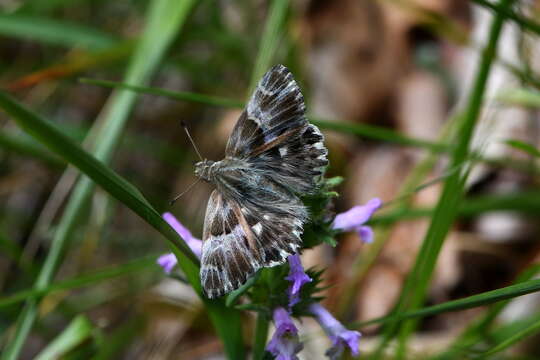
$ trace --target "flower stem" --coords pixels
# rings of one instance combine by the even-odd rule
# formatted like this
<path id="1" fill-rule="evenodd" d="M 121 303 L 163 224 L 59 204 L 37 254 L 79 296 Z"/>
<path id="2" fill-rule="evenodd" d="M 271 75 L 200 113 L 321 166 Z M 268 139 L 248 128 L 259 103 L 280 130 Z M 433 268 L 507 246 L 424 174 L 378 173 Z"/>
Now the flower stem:
<path id="1" fill-rule="evenodd" d="M 268 336 L 269 326 L 269 320 L 265 314 L 259 313 L 257 317 L 255 331 L 255 335 L 253 345 L 253 360 L 259 360 L 263 358 L 265 351 L 265 347 Z"/>

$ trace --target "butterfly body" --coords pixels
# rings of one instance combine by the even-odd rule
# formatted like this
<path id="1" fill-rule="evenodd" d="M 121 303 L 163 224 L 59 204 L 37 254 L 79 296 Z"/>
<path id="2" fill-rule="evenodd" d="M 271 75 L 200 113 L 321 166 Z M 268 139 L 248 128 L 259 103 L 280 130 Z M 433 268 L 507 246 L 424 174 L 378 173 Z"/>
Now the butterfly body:
<path id="1" fill-rule="evenodd" d="M 201 263 L 201 281 L 206 295 L 211 298 L 218 297 L 239 287 L 260 268 L 280 265 L 300 248 L 303 226 L 308 219 L 308 211 L 300 199 L 302 195 L 314 193 L 327 165 L 327 153 L 321 132 L 306 120 L 303 97 L 290 72 L 283 65 L 277 65 L 267 72 L 259 84 L 246 108 L 240 117 L 228 141 L 225 159 L 216 162 L 205 160 L 196 164 L 195 175 L 217 187 L 210 196 L 205 217 Z"/>

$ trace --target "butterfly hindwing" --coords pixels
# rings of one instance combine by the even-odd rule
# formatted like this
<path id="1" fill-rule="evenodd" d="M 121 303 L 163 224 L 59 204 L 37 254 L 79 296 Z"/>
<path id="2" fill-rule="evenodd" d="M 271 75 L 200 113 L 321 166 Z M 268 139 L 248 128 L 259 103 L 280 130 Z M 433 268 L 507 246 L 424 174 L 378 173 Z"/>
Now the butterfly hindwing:
<path id="1" fill-rule="evenodd" d="M 239 287 L 261 267 L 273 266 L 283 263 L 289 255 L 295 253 L 300 245 L 300 234 L 302 230 L 302 223 L 297 219 L 284 214 L 278 215 L 270 209 L 255 209 L 249 203 L 243 206 L 233 200 L 228 200 L 214 189 L 208 204 L 203 235 L 203 245 L 201 263 L 201 282 L 206 295 L 210 298 L 218 297 Z"/>

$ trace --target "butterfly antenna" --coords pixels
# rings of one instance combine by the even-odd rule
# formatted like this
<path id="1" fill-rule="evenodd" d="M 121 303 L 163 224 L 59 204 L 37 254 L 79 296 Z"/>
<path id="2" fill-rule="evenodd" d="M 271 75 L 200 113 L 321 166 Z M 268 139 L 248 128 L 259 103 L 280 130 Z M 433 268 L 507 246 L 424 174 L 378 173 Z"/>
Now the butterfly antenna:
<path id="1" fill-rule="evenodd" d="M 186 133 L 192 145 L 195 150 L 201 161 L 205 161 L 204 160 L 199 151 L 195 143 L 188 130 L 187 125 L 182 119 L 181 124 L 181 125 Z"/>
<path id="2" fill-rule="evenodd" d="M 173 199 L 169 202 L 169 206 L 170 204 L 171 206 L 181 197 L 195 186 L 200 180 L 200 178 L 199 177 L 196 181 L 191 184 L 188 188 L 178 195 Z"/>

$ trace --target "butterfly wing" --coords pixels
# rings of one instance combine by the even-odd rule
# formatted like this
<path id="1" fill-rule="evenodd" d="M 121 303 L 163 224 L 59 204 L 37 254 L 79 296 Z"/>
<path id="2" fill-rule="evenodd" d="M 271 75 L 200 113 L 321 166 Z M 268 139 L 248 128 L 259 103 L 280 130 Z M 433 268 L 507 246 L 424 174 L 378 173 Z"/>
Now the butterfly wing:
<path id="1" fill-rule="evenodd" d="M 323 143 L 323 137 L 318 128 L 307 122 L 303 97 L 290 72 L 283 65 L 277 65 L 265 74 L 233 130 L 226 149 L 226 157 L 220 164 L 223 168 L 214 180 L 217 188 L 210 197 L 205 220 L 201 266 L 201 279 L 204 290 L 209 298 L 218 297 L 239 287 L 259 268 L 282 264 L 289 255 L 296 253 L 301 243 L 300 235 L 308 218 L 307 210 L 298 196 L 314 192 L 328 162 L 326 158 L 327 151 Z"/>
<path id="2" fill-rule="evenodd" d="M 288 256 L 296 252 L 301 243 L 300 236 L 303 222 L 298 218 L 284 212 L 278 213 L 270 209 L 260 208 L 255 208 L 250 204 L 241 204 L 235 200 L 225 197 L 215 189 L 209 199 L 203 233 L 203 244 L 201 262 L 201 281 L 204 291 L 209 298 L 219 297 L 239 287 L 252 275 L 262 267 L 279 265 L 285 261 Z M 299 212 L 305 211 L 301 202 L 293 202 Z"/>
<path id="3" fill-rule="evenodd" d="M 306 194 L 314 192 L 328 162 L 326 149 L 323 136 L 317 127 L 309 123 L 305 115 L 305 105 L 303 97 L 297 84 L 289 70 L 282 65 L 276 65 L 266 73 L 259 83 L 244 111 L 241 115 L 229 139 L 226 150 L 226 156 L 234 158 L 246 159 L 253 167 L 264 172 L 276 182 L 289 188 L 297 194 Z"/>

